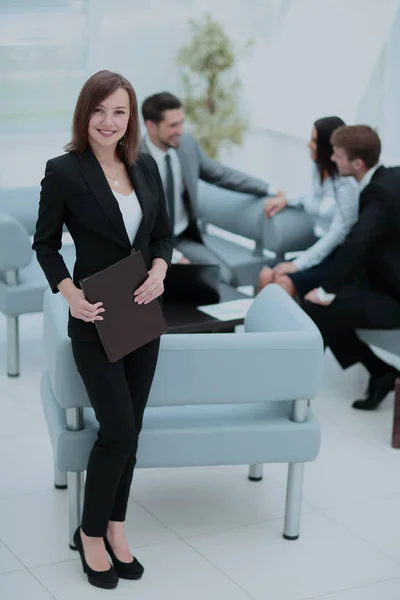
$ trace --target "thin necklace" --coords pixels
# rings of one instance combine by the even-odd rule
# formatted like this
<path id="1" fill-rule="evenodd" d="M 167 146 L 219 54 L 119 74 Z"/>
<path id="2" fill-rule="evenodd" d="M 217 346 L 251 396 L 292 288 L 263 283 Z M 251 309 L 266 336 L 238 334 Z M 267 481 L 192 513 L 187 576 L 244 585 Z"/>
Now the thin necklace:
<path id="1" fill-rule="evenodd" d="M 121 163 L 120 163 L 118 167 L 118 170 L 116 175 L 115 178 L 108 175 L 104 168 L 105 167 L 102 167 L 105 174 L 111 181 L 112 179 L 113 184 L 117 187 L 119 186 L 118 176 L 119 174 Z"/>

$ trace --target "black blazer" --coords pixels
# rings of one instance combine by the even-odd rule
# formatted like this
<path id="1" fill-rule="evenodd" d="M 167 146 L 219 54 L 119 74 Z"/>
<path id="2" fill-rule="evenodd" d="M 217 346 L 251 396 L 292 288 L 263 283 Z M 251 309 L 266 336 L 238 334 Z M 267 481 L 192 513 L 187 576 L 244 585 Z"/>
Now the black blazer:
<path id="1" fill-rule="evenodd" d="M 360 194 L 360 204 L 359 219 L 351 230 L 343 243 L 337 250 L 322 284 L 323 290 L 337 294 L 343 285 L 360 280 L 373 289 L 384 292 L 400 302 L 400 167 L 386 168 L 382 166 L 375 171 L 370 183 Z"/>
<path id="2" fill-rule="evenodd" d="M 143 217 L 133 244 L 129 240 L 118 203 L 92 150 L 88 148 L 82 155 L 68 153 L 48 161 L 40 195 L 39 212 L 33 246 L 40 264 L 54 293 L 58 291 L 57 285 L 64 279 L 71 276 L 60 253 L 63 225 L 66 225 L 75 243 L 76 259 L 72 280 L 78 288 L 80 280 L 123 259 L 136 250 L 141 250 L 148 269 L 150 270 L 153 258 L 161 257 L 170 265 L 173 245 L 164 192 L 156 163 L 150 155 L 140 154 L 136 162 L 128 171 L 142 210 Z M 69 315 L 68 335 L 79 342 L 97 338 L 97 331 L 93 324 L 74 318 Z"/>

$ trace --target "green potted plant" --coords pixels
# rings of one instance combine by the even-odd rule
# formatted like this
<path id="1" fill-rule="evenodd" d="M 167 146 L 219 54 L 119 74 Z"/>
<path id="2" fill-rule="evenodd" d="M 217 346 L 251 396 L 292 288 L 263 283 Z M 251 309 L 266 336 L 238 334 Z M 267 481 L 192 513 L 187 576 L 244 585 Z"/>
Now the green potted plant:
<path id="1" fill-rule="evenodd" d="M 208 13 L 200 22 L 189 20 L 193 35 L 191 41 L 179 50 L 177 58 L 178 63 L 182 69 L 182 78 L 183 92 L 182 103 L 188 120 L 193 126 L 195 136 L 206 153 L 212 158 L 216 159 L 222 146 L 233 144 L 241 145 L 243 136 L 248 127 L 247 121 L 239 115 L 238 106 L 238 92 L 242 85 L 238 78 L 228 72 L 232 70 L 239 53 L 235 45 L 228 37 L 218 22 L 213 20 Z M 244 49 L 249 48 L 253 42 L 249 41 Z"/>

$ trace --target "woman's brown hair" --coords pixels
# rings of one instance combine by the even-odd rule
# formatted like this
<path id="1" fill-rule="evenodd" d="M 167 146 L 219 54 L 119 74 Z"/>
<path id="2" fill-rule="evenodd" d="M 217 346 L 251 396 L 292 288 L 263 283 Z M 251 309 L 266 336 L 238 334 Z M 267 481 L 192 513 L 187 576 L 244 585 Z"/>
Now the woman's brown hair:
<path id="1" fill-rule="evenodd" d="M 101 70 L 89 78 L 83 86 L 79 95 L 74 113 L 72 129 L 72 139 L 65 148 L 67 151 L 81 153 L 88 147 L 88 124 L 95 108 L 107 97 L 120 88 L 125 89 L 129 95 L 130 105 L 130 115 L 126 132 L 122 140 L 118 143 L 116 151 L 119 158 L 128 166 L 132 166 L 135 162 L 140 150 L 140 129 L 137 100 L 135 91 L 129 81 L 121 75 L 107 70 Z"/>

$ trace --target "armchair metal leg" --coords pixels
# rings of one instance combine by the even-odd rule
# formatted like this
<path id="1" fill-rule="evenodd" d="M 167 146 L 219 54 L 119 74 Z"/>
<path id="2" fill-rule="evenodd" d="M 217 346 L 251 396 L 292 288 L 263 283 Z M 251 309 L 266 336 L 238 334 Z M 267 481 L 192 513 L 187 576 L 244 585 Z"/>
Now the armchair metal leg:
<path id="1" fill-rule="evenodd" d="M 258 481 L 262 480 L 263 476 L 263 464 L 254 464 L 249 466 L 249 472 L 248 479 L 251 481 Z"/>
<path id="2" fill-rule="evenodd" d="M 298 539 L 300 531 L 300 525 L 303 483 L 304 471 L 304 463 L 290 463 L 288 470 L 286 501 L 283 537 L 288 540 L 294 540 Z"/>
<path id="3" fill-rule="evenodd" d="M 7 372 L 9 377 L 15 377 L 19 376 L 19 329 L 18 316 L 7 316 Z"/>
<path id="4" fill-rule="evenodd" d="M 289 463 L 288 470 L 286 497 L 285 515 L 283 537 L 288 540 L 294 540 L 298 539 L 300 532 L 301 509 L 304 473 L 304 463 Z M 309 404 L 309 400 L 295 400 L 292 405 L 291 421 L 298 423 L 303 423 L 307 421 Z"/>
<path id="5" fill-rule="evenodd" d="M 67 472 L 69 508 L 69 545 L 72 550 L 76 550 L 73 540 L 74 533 L 81 523 L 81 519 L 83 502 L 84 476 L 84 472 Z"/>
<path id="6" fill-rule="evenodd" d="M 54 485 L 56 489 L 67 489 L 67 472 L 63 472 L 59 470 L 55 462 L 54 465 Z"/>

